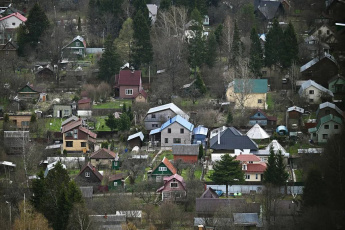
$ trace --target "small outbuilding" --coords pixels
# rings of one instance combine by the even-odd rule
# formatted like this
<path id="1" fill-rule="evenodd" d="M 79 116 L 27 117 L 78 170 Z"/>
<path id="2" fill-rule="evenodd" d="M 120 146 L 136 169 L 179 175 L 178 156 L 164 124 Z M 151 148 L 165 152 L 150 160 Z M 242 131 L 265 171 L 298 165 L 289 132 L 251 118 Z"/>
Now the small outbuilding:
<path id="1" fill-rule="evenodd" d="M 138 132 L 138 133 L 133 134 L 128 137 L 127 141 L 130 148 L 134 148 L 135 146 L 142 147 L 142 143 L 144 139 L 144 136 L 142 132 Z"/>

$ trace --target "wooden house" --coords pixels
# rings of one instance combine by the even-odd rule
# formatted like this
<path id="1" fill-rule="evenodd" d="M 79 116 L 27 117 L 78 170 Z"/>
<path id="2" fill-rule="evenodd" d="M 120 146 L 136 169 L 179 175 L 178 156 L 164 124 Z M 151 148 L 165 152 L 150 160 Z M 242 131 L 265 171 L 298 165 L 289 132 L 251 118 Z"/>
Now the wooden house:
<path id="1" fill-rule="evenodd" d="M 176 174 L 177 170 L 176 169 L 169 160 L 168 158 L 164 157 L 162 161 L 153 169 L 150 175 L 150 178 L 155 181 L 157 182 L 161 182 L 165 176 L 170 176 Z"/>
<path id="2" fill-rule="evenodd" d="M 86 42 L 84 38 L 80 36 L 76 36 L 71 42 L 62 48 L 62 54 L 63 58 L 67 59 L 70 58 L 77 58 L 79 57 L 84 58 L 86 55 Z"/>
<path id="3" fill-rule="evenodd" d="M 103 179 L 103 177 L 97 169 L 91 163 L 87 163 L 80 171 L 78 175 L 76 176 L 75 180 L 79 185 L 84 186 L 93 186 L 94 190 L 94 191 L 98 190 L 98 186 L 100 186 Z"/>
<path id="4" fill-rule="evenodd" d="M 174 157 L 174 162 L 180 160 L 185 163 L 191 163 L 193 164 L 198 162 L 199 148 L 199 144 L 174 144 L 172 147 L 172 153 Z"/>
<path id="5" fill-rule="evenodd" d="M 92 153 L 89 158 L 92 165 L 93 165 L 98 169 L 108 169 L 112 168 L 113 164 L 114 161 L 118 159 L 118 157 L 116 153 L 105 148 L 100 148 L 100 149 Z"/>
<path id="6" fill-rule="evenodd" d="M 136 146 L 138 146 L 140 148 L 142 147 L 143 139 L 144 141 L 144 136 L 142 132 L 138 132 L 138 133 L 133 134 L 129 136 L 128 135 L 127 143 L 128 141 L 128 145 L 131 149 L 135 147 Z"/>
<path id="7" fill-rule="evenodd" d="M 110 175 L 108 180 L 109 182 L 108 181 L 108 186 L 109 190 L 115 190 L 121 188 L 123 188 L 124 184 L 124 175 L 122 173 L 118 173 L 120 174 Z"/>
<path id="8" fill-rule="evenodd" d="M 249 126 L 254 126 L 255 124 L 259 124 L 260 126 L 267 127 L 276 127 L 277 119 L 276 117 L 267 115 L 263 110 L 259 109 L 258 109 L 250 116 L 249 121 Z"/>
<path id="9" fill-rule="evenodd" d="M 126 68 L 126 69 L 119 70 L 121 71 L 115 77 L 115 95 L 121 98 L 126 99 L 135 99 L 135 97 L 139 95 L 140 97 L 139 93 L 142 89 L 142 84 L 141 71 L 139 70 L 130 69 Z"/>
<path id="10" fill-rule="evenodd" d="M 162 201 L 181 201 L 185 200 L 187 194 L 186 189 L 186 184 L 182 176 L 178 175 L 179 174 L 175 174 L 173 175 L 168 177 L 164 177 L 164 185 L 161 187 L 155 192 L 160 193 L 161 193 L 162 199 Z"/>

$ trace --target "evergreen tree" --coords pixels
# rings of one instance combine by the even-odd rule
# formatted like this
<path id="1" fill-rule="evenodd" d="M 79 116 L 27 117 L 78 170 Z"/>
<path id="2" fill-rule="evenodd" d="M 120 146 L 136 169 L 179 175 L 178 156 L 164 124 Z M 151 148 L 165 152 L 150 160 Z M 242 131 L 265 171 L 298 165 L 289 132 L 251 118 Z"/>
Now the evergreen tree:
<path id="1" fill-rule="evenodd" d="M 203 145 L 201 143 L 199 146 L 199 150 L 198 159 L 201 160 L 204 155 Z"/>
<path id="2" fill-rule="evenodd" d="M 128 117 L 127 113 L 122 113 L 120 117 L 119 125 L 119 129 L 120 131 L 124 131 L 128 130 L 129 131 L 131 124 L 131 122 L 129 116 Z"/>
<path id="3" fill-rule="evenodd" d="M 127 113 L 127 105 L 125 102 L 122 107 L 122 113 Z"/>
<path id="4" fill-rule="evenodd" d="M 30 122 L 36 122 L 37 121 L 37 117 L 35 113 L 32 113 L 30 120 Z"/>
<path id="5" fill-rule="evenodd" d="M 217 55 L 217 51 L 216 53 L 217 48 L 217 44 L 216 37 L 214 33 L 211 33 L 208 38 L 207 45 L 207 50 L 205 56 L 205 62 L 210 68 L 214 67 L 216 61 Z"/>
<path id="6" fill-rule="evenodd" d="M 277 186 L 281 186 L 285 185 L 288 179 L 289 175 L 286 170 L 286 165 L 285 165 L 283 156 L 281 152 L 281 150 L 279 150 L 277 155 L 276 156 L 276 169 L 277 175 L 275 185 Z"/>
<path id="7" fill-rule="evenodd" d="M 196 77 L 197 68 L 201 66 L 204 62 L 204 58 L 205 44 L 202 33 L 203 33 L 202 20 L 202 18 L 200 12 L 196 9 L 194 9 L 191 14 L 191 18 L 193 22 L 193 26 L 192 24 L 191 29 L 194 33 L 194 36 L 189 41 L 188 47 L 189 51 L 188 61 L 192 70 L 194 71 L 194 76 Z"/>
<path id="8" fill-rule="evenodd" d="M 98 77 L 102 80 L 109 82 L 111 81 L 114 74 L 118 72 L 121 66 L 121 61 L 120 63 L 119 58 L 115 48 L 113 44 L 113 40 L 112 40 L 111 36 L 108 36 L 105 43 L 105 50 L 101 58 L 98 63 L 99 65 L 99 72 Z"/>
<path id="9" fill-rule="evenodd" d="M 231 111 L 229 108 L 227 115 L 227 122 L 226 120 L 227 125 L 228 125 L 232 124 L 233 120 L 233 116 Z"/>
<path id="10" fill-rule="evenodd" d="M 139 68 L 142 64 L 149 64 L 153 59 L 153 53 L 152 46 L 150 38 L 150 26 L 142 11 L 143 10 L 138 10 L 135 15 L 134 17 L 133 24 L 134 33 L 133 34 L 134 43 L 132 49 L 132 61 L 135 68 Z"/>
<path id="11" fill-rule="evenodd" d="M 250 52 L 249 67 L 252 73 L 258 78 L 262 77 L 261 69 L 263 66 L 263 53 L 259 37 L 255 28 L 252 28 L 250 36 L 251 42 Z"/>
<path id="12" fill-rule="evenodd" d="M 216 42 L 217 40 L 218 47 L 221 47 L 223 43 L 222 41 L 223 37 L 223 25 L 221 24 L 219 24 L 216 28 L 214 33 L 216 37 Z"/>
<path id="13" fill-rule="evenodd" d="M 265 64 L 267 67 L 271 67 L 272 65 L 276 65 L 280 63 L 282 54 L 283 52 L 283 41 L 284 43 L 283 35 L 284 37 L 283 32 L 277 20 L 274 20 L 272 27 L 267 34 L 266 38 L 265 47 Z"/>
<path id="14" fill-rule="evenodd" d="M 231 50 L 231 58 L 232 66 L 236 67 L 237 68 L 239 64 L 240 54 L 241 56 L 241 50 L 242 46 L 240 38 L 239 30 L 236 22 L 235 22 L 233 38 Z"/>
<path id="15" fill-rule="evenodd" d="M 235 157 L 232 157 L 228 154 L 224 154 L 221 158 L 221 160 L 216 162 L 213 167 L 214 171 L 213 174 L 211 174 L 210 178 L 213 182 L 226 185 L 226 197 L 228 197 L 228 187 L 230 184 L 230 186 L 234 184 L 235 183 L 240 183 L 244 181 L 244 173 L 241 168 L 241 165 L 239 161 L 235 160 Z"/>
<path id="16" fill-rule="evenodd" d="M 297 61 L 298 59 L 298 44 L 296 34 L 293 26 L 290 21 L 288 26 L 283 33 L 283 41 L 284 39 L 283 46 L 283 50 L 281 58 L 281 63 L 284 68 L 287 68 L 291 66 L 293 61 Z"/>
<path id="17" fill-rule="evenodd" d="M 33 7 L 29 12 L 29 14 L 25 23 L 25 26 L 28 32 L 27 37 L 28 41 L 30 42 L 31 46 L 36 47 L 42 34 L 49 28 L 49 21 L 46 15 L 37 2 Z"/>
<path id="18" fill-rule="evenodd" d="M 25 25 L 21 23 L 17 29 L 17 43 L 18 47 L 17 52 L 19 56 L 23 56 L 24 55 L 24 51 L 27 44 L 29 44 L 29 41 L 27 35 L 27 29 Z"/>
<path id="19" fill-rule="evenodd" d="M 200 73 L 198 73 L 197 76 L 196 80 L 194 84 L 196 85 L 196 87 L 199 91 L 201 95 L 204 95 L 205 94 L 207 90 L 205 85 L 200 75 Z"/>
<path id="20" fill-rule="evenodd" d="M 9 116 L 7 112 L 4 116 L 4 122 L 9 122 Z"/>
<path id="21" fill-rule="evenodd" d="M 127 18 L 125 22 L 123 23 L 122 28 L 119 33 L 118 39 L 117 37 L 114 42 L 117 51 L 120 57 L 121 62 L 125 63 L 130 61 L 131 53 L 131 45 L 133 42 L 133 32 L 134 34 L 133 27 L 133 21 L 131 18 Z"/>
<path id="22" fill-rule="evenodd" d="M 267 167 L 264 173 L 264 178 L 263 178 L 265 183 L 274 184 L 275 184 L 277 175 L 276 158 L 274 151 L 271 145 L 270 148 L 270 154 L 268 158 Z"/>
<path id="23" fill-rule="evenodd" d="M 303 202 L 303 206 L 306 207 L 321 206 L 326 204 L 326 198 L 327 194 L 325 189 L 325 183 L 322 177 L 322 175 L 321 171 L 317 168 L 311 168 L 308 173 L 304 185 L 302 198 Z"/>
<path id="24" fill-rule="evenodd" d="M 127 112 L 128 118 L 129 116 L 130 121 L 133 121 L 133 117 L 134 118 L 131 106 L 130 105 Z"/>
<path id="25" fill-rule="evenodd" d="M 113 114 L 109 114 L 107 119 L 105 119 L 105 124 L 112 130 L 110 131 L 114 131 L 117 127 L 118 129 L 118 122 L 116 118 L 115 120 L 115 116 Z"/>

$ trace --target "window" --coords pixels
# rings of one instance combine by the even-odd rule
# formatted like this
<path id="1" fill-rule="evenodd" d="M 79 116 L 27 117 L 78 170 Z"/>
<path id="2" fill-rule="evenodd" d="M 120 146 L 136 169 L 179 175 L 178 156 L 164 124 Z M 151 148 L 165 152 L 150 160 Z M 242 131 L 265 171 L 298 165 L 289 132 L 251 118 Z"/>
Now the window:
<path id="1" fill-rule="evenodd" d="M 182 134 L 184 134 L 184 129 L 182 127 L 180 130 L 181 135 Z"/>
<path id="2" fill-rule="evenodd" d="M 99 159 L 96 159 L 96 162 L 99 162 Z"/>
<path id="3" fill-rule="evenodd" d="M 262 115 L 259 113 L 256 115 L 260 117 Z"/>
<path id="4" fill-rule="evenodd" d="M 153 128 L 158 127 L 158 124 L 152 124 L 152 126 Z"/>
<path id="5" fill-rule="evenodd" d="M 316 137 L 316 133 L 313 133 L 313 136 Z"/>
<path id="6" fill-rule="evenodd" d="M 12 24 L 14 27 L 16 25 L 14 21 Z"/>
<path id="7" fill-rule="evenodd" d="M 81 142 L 81 147 L 86 147 L 86 142 Z"/>
<path id="8" fill-rule="evenodd" d="M 151 114 L 151 118 L 156 118 L 156 115 L 155 114 Z"/>
<path id="9" fill-rule="evenodd" d="M 247 165 L 245 164 L 242 165 L 242 170 L 247 170 Z"/>
<path id="10" fill-rule="evenodd" d="M 125 89 L 125 95 L 133 95 L 133 89 Z"/>
<path id="11" fill-rule="evenodd" d="M 334 129 L 338 129 L 340 127 L 338 125 L 334 125 Z"/>
<path id="12" fill-rule="evenodd" d="M 117 186 L 118 185 L 117 182 L 114 182 L 114 186 Z"/>
<path id="13" fill-rule="evenodd" d="M 173 143 L 178 144 L 182 143 L 181 142 L 181 138 L 173 138 Z"/>
<path id="14" fill-rule="evenodd" d="M 165 143 L 169 143 L 168 140 L 168 138 L 165 138 Z"/>
<path id="15" fill-rule="evenodd" d="M 85 172 L 85 177 L 90 177 L 90 172 Z"/>
<path id="16" fill-rule="evenodd" d="M 178 188 L 178 183 L 176 182 L 172 182 L 171 184 L 170 182 L 170 187 L 173 188 Z"/>
<path id="17" fill-rule="evenodd" d="M 245 177 L 245 179 L 250 179 L 250 175 L 248 174 L 246 174 Z"/>
<path id="18" fill-rule="evenodd" d="M 262 99 L 258 99 L 258 103 L 261 104 L 262 103 Z"/>
<path id="19" fill-rule="evenodd" d="M 256 174 L 255 177 L 255 179 L 258 179 L 258 174 Z"/>
<path id="20" fill-rule="evenodd" d="M 168 133 L 171 133 L 171 128 L 168 128 Z"/>
<path id="21" fill-rule="evenodd" d="M 324 127 L 325 129 L 329 129 L 329 125 L 325 125 Z"/>
<path id="22" fill-rule="evenodd" d="M 76 42 L 76 46 L 80 46 L 80 42 Z"/>
<path id="23" fill-rule="evenodd" d="M 78 130 L 76 129 L 74 129 L 74 134 L 77 134 Z"/>
<path id="24" fill-rule="evenodd" d="M 156 176 L 156 182 L 161 182 L 162 180 L 162 176 Z"/>
<path id="25" fill-rule="evenodd" d="M 9 55 L 9 51 L 6 51 L 6 55 Z"/>
<path id="26" fill-rule="evenodd" d="M 66 147 L 73 147 L 73 141 L 66 141 Z"/>
<path id="27" fill-rule="evenodd" d="M 64 116 L 68 116 L 69 114 L 69 110 L 64 110 Z"/>
<path id="28" fill-rule="evenodd" d="M 323 134 L 323 139 L 328 139 L 328 134 Z"/>
<path id="29" fill-rule="evenodd" d="M 22 121 L 21 124 L 22 127 L 28 127 L 29 125 L 29 121 Z"/>
<path id="30" fill-rule="evenodd" d="M 75 134 L 73 135 L 74 139 L 78 139 L 78 134 Z"/>
<path id="31" fill-rule="evenodd" d="M 118 166 L 118 162 L 116 160 L 114 163 L 115 166 Z"/>
<path id="32" fill-rule="evenodd" d="M 330 33 L 329 29 L 328 31 L 327 29 L 327 35 L 331 34 Z"/>
<path id="33" fill-rule="evenodd" d="M 253 161 L 249 161 L 249 163 L 253 163 Z"/>
<path id="34" fill-rule="evenodd" d="M 314 94 L 314 90 L 309 90 L 309 94 Z"/>
<path id="35" fill-rule="evenodd" d="M 309 101 L 310 103 L 314 102 L 314 99 L 310 98 Z"/>
<path id="36" fill-rule="evenodd" d="M 167 171 L 167 167 L 159 167 L 159 171 Z"/>

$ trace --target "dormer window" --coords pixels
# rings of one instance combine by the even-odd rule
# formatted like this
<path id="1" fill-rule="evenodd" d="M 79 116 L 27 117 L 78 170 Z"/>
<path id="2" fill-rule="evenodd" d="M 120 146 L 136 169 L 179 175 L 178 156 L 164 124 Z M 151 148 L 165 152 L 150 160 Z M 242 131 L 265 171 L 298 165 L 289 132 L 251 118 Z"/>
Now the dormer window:
<path id="1" fill-rule="evenodd" d="M 90 172 L 85 172 L 85 177 L 90 177 Z"/>
<path id="2" fill-rule="evenodd" d="M 245 164 L 242 165 L 242 170 L 247 170 L 247 165 Z"/>

